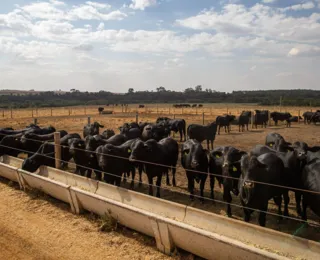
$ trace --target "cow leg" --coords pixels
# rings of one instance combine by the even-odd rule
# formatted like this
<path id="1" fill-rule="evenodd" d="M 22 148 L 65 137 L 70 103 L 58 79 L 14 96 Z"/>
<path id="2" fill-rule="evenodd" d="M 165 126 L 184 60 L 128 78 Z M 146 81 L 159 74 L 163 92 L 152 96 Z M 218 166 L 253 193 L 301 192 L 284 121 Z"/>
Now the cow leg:
<path id="1" fill-rule="evenodd" d="M 190 199 L 193 200 L 194 200 L 194 178 L 191 176 L 187 176 L 188 180 L 188 190 L 190 193 Z"/>
<path id="2" fill-rule="evenodd" d="M 102 179 L 102 173 L 99 171 L 95 171 L 96 180 L 99 181 L 103 180 Z"/>
<path id="3" fill-rule="evenodd" d="M 261 210 L 259 214 L 259 219 L 258 219 L 260 226 L 261 226 L 265 227 L 266 219 L 266 214 L 268 206 L 268 202 L 267 202 L 263 204 L 260 209 Z"/>
<path id="4" fill-rule="evenodd" d="M 302 199 L 302 216 L 301 216 L 303 220 L 307 221 L 307 211 L 306 213 L 307 207 L 307 203 L 305 198 L 303 194 Z"/>
<path id="5" fill-rule="evenodd" d="M 130 175 L 126 172 L 124 172 L 123 175 L 123 180 L 122 178 L 123 183 L 126 183 L 127 181 L 127 177 Z"/>
<path id="6" fill-rule="evenodd" d="M 246 207 L 243 207 L 244 215 L 244 220 L 245 222 L 249 222 L 251 218 L 251 213 L 252 215 L 253 210 L 245 208 Z"/>
<path id="7" fill-rule="evenodd" d="M 141 165 L 138 166 L 139 176 L 139 187 L 143 186 L 142 185 L 142 176 L 143 166 Z"/>
<path id="8" fill-rule="evenodd" d="M 175 188 L 176 186 L 176 178 L 175 180 L 176 168 L 174 167 L 171 168 L 172 174 L 172 183 Z"/>
<path id="9" fill-rule="evenodd" d="M 278 216 L 279 214 L 278 218 L 278 222 L 279 222 L 283 219 L 282 214 L 281 206 L 282 202 L 282 196 L 277 196 L 273 198 L 275 203 L 278 207 Z"/>
<path id="10" fill-rule="evenodd" d="M 149 195 L 153 196 L 153 180 L 150 174 L 148 174 L 148 178 L 149 190 Z"/>
<path id="11" fill-rule="evenodd" d="M 160 174 L 157 176 L 156 187 L 157 185 L 156 197 L 160 198 L 160 190 L 161 184 L 162 174 Z"/>
<path id="12" fill-rule="evenodd" d="M 121 175 L 119 176 L 114 177 L 114 181 L 116 186 L 120 187 L 121 181 Z"/>
<path id="13" fill-rule="evenodd" d="M 135 173 L 135 167 L 132 167 L 131 169 L 131 173 L 132 179 L 131 180 L 130 189 L 134 190 L 132 189 L 134 189 L 134 185 Z"/>
<path id="14" fill-rule="evenodd" d="M 183 138 L 183 134 L 182 129 L 179 129 L 180 138 L 180 142 L 182 142 Z"/>
<path id="15" fill-rule="evenodd" d="M 215 179 L 215 175 L 214 177 L 211 173 L 210 175 L 210 185 L 211 195 L 211 199 L 214 199 L 214 189 Z M 213 203 L 215 203 L 214 200 Z"/>
<path id="16" fill-rule="evenodd" d="M 289 216 L 288 207 L 290 200 L 288 193 L 288 190 L 285 190 L 283 194 L 284 202 L 284 216 Z"/>
<path id="17" fill-rule="evenodd" d="M 223 195 L 224 202 L 225 200 L 227 203 L 227 211 L 226 209 L 228 217 L 231 217 L 232 215 L 230 203 L 232 202 L 232 198 L 229 190 L 224 188 Z"/>
<path id="18" fill-rule="evenodd" d="M 209 139 L 207 139 L 207 149 L 210 150 L 209 145 Z"/>
<path id="19" fill-rule="evenodd" d="M 169 173 L 169 169 L 166 169 L 166 183 L 169 187 L 170 185 Z"/>
<path id="20" fill-rule="evenodd" d="M 301 192 L 296 191 L 295 193 L 296 207 L 297 214 L 300 216 L 302 216 L 301 203 L 301 199 L 302 195 Z"/>
<path id="21" fill-rule="evenodd" d="M 246 124 L 246 128 L 248 132 L 249 131 L 248 126 L 248 124 Z"/>
<path id="22" fill-rule="evenodd" d="M 204 203 L 204 189 L 206 178 L 207 177 L 202 177 L 200 181 L 200 199 L 199 199 L 202 204 Z"/>
<path id="23" fill-rule="evenodd" d="M 211 150 L 213 150 L 213 142 L 215 141 L 211 140 L 210 139 L 211 145 Z"/>
<path id="24" fill-rule="evenodd" d="M 219 124 L 218 131 L 218 135 L 220 135 L 220 126 Z"/>

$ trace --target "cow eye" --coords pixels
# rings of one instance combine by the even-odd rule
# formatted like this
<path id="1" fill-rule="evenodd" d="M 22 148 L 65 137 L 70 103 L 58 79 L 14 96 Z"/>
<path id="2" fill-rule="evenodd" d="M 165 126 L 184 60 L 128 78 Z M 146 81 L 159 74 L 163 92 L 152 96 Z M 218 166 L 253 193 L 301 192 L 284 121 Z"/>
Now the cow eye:
<path id="1" fill-rule="evenodd" d="M 233 167 L 233 172 L 236 172 L 237 170 L 237 169 L 234 165 Z"/>

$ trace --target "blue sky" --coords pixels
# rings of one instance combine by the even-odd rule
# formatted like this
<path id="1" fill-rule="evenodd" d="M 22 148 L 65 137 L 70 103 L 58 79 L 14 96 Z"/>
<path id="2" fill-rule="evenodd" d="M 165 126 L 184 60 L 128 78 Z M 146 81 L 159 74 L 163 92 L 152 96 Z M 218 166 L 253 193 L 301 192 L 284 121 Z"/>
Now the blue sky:
<path id="1" fill-rule="evenodd" d="M 320 89 L 320 0 L 147 0 L 104 0 L 90 1 L 68 0 L 1 0 L 0 9 L 0 89 L 68 90 L 75 88 L 84 91 L 93 91 L 106 90 L 114 92 L 125 92 L 131 87 L 137 90 L 154 90 L 160 86 L 173 90 L 180 90 L 200 84 L 204 87 L 220 91 L 264 89 L 288 89 L 297 88 Z"/>

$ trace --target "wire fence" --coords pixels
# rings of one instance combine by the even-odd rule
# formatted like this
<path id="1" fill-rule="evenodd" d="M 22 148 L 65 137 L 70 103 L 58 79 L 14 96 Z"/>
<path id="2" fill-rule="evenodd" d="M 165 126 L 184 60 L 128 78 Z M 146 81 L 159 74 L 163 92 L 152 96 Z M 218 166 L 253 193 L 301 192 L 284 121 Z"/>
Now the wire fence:
<path id="1" fill-rule="evenodd" d="M 193 194 L 193 196 L 197 198 L 232 206 L 244 209 L 243 208 L 263 213 L 270 215 L 306 223 L 314 227 L 320 228 L 320 225 L 294 217 L 286 216 L 275 213 L 269 211 L 265 211 L 233 203 L 229 203 L 224 201 L 201 196 Z M 95 169 L 84 165 L 78 165 L 74 162 L 66 161 L 59 157 L 59 161 L 70 164 L 76 166 L 80 166 L 85 169 L 92 171 L 97 172 L 118 178 L 121 178 L 122 176 L 103 171 L 99 169 Z M 278 185 L 262 182 L 255 182 L 256 183 L 266 185 L 274 186 L 280 188 L 298 191 L 306 193 L 310 193 L 320 195 L 320 193 L 308 190 Z M 169 189 L 169 188 L 148 183 L 143 182 L 143 184 L 148 186 L 170 191 L 170 192 L 179 193 L 186 196 L 191 196 L 188 193 L 176 190 Z M 230 176 L 223 176 L 216 174 L 208 172 L 203 172 L 190 169 L 189 171 L 194 173 L 207 174 L 208 176 L 228 178 L 236 180 L 240 179 Z M 128 160 L 130 158 L 113 155 L 101 153 L 94 151 L 89 151 L 85 150 L 86 152 L 92 153 L 124 160 Z M 39 152 L 31 152 L 27 150 L 17 148 L 0 144 L 0 146 L 6 148 L 15 150 L 24 153 L 35 154 Z M 168 168 L 168 165 L 139 160 L 134 161 L 145 164 L 150 164 L 155 166 L 164 167 Z M 49 154 L 41 154 L 41 156 L 52 159 L 58 159 L 54 156 L 49 156 Z M 43 141 L 32 139 L 28 139 L 28 140 L 41 143 L 48 143 L 48 141 Z M 62 148 L 69 148 L 69 146 L 58 144 L 51 144 L 55 146 L 59 146 Z M 139 183 L 141 182 L 133 179 L 131 180 L 135 183 Z M 75 150 L 85 151 L 84 150 L 74 147 Z M 171 167 L 177 169 L 179 167 Z"/>

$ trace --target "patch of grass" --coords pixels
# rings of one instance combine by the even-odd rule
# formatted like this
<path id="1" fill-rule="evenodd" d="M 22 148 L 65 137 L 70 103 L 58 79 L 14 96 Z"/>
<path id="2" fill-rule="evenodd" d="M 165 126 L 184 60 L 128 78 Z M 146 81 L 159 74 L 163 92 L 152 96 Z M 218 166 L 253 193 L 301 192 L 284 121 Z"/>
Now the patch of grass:
<path id="1" fill-rule="evenodd" d="M 113 216 L 112 218 L 111 212 L 109 209 L 107 214 L 107 212 L 102 216 L 100 218 L 100 225 L 98 230 L 101 232 L 109 232 L 116 231 L 118 227 L 118 221 Z"/>

